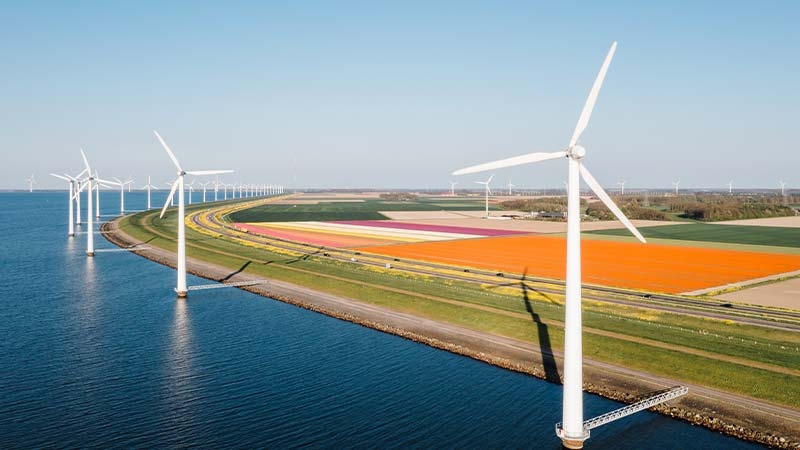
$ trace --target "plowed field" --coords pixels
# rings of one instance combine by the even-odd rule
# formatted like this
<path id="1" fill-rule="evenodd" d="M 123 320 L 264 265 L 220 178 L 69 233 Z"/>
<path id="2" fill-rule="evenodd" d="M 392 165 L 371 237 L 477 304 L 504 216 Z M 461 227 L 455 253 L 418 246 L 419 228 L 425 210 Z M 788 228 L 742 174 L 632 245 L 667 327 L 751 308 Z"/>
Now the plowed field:
<path id="1" fill-rule="evenodd" d="M 727 250 L 607 241 L 584 239 L 582 245 L 583 279 L 585 283 L 668 293 L 680 293 L 718 286 L 791 271 L 800 270 L 800 256 Z M 461 267 L 472 267 L 520 274 L 527 271 L 530 276 L 565 279 L 566 240 L 562 237 L 525 235 L 518 236 L 360 247 L 361 251 L 403 258 L 440 262 Z"/>

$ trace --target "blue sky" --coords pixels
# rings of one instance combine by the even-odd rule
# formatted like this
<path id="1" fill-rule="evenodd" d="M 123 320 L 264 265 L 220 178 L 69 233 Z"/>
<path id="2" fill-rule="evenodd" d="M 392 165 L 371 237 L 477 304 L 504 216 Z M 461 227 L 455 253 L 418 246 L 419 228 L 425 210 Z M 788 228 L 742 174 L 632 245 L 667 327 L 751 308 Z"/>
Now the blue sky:
<path id="1" fill-rule="evenodd" d="M 143 2 L 7 2 L 0 6 L 0 106 L 2 163 L 0 188 L 23 188 L 25 178 L 34 172 L 41 188 L 62 186 L 47 173 L 80 171 L 79 147 L 83 147 L 102 176 L 135 177 L 139 186 L 150 175 L 161 184 L 175 175 L 151 131 L 156 128 L 170 144 L 186 169 L 235 169 L 228 181 L 262 182 L 304 187 L 447 188 L 451 179 L 471 188 L 483 175 L 452 178 L 449 173 L 461 167 L 533 151 L 557 151 L 567 144 L 591 84 L 612 41 L 620 42 L 583 143 L 587 150 L 586 165 L 606 187 L 627 179 L 626 187 L 667 187 L 679 177 L 682 186 L 721 188 L 732 178 L 735 187 L 777 187 L 780 179 L 800 189 L 800 155 L 795 132 L 800 111 L 800 2 L 726 2 L 455 2 Z M 534 188 L 559 187 L 566 178 L 566 163 L 555 161 L 496 172 L 496 183 Z"/>

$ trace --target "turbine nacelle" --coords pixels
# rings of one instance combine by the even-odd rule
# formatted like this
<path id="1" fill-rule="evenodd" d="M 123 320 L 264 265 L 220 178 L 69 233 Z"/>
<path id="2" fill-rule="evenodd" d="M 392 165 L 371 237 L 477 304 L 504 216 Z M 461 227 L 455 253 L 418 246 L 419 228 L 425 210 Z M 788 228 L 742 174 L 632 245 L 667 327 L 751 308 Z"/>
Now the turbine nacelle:
<path id="1" fill-rule="evenodd" d="M 575 145 L 567 150 L 567 157 L 576 160 L 580 160 L 584 158 L 586 154 L 586 151 L 584 147 L 580 145 Z"/>

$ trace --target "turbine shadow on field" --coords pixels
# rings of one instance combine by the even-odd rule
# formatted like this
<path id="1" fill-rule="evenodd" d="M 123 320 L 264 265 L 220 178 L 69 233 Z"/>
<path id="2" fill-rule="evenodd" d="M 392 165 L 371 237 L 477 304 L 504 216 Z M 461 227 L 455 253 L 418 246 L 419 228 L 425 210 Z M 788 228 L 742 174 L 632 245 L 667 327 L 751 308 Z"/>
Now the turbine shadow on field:
<path id="1" fill-rule="evenodd" d="M 325 248 L 324 246 L 320 246 L 320 247 L 315 250 L 315 251 L 310 253 L 306 253 L 302 256 L 286 262 L 285 264 L 292 264 L 309 259 L 311 256 L 320 254 Z"/>
<path id="2" fill-rule="evenodd" d="M 218 280 L 216 281 L 223 283 L 230 280 L 231 278 L 240 273 L 244 271 L 244 270 L 253 262 L 248 260 L 245 264 L 244 264 L 237 270 Z"/>
<path id="3" fill-rule="evenodd" d="M 528 294 L 529 289 L 536 291 L 526 284 L 527 267 L 526 267 L 520 280 L 520 284 L 526 309 L 531 316 L 532 320 L 536 324 L 543 367 L 545 372 L 545 379 L 551 382 L 561 384 L 561 379 L 552 349 L 548 328 L 535 311 Z"/>

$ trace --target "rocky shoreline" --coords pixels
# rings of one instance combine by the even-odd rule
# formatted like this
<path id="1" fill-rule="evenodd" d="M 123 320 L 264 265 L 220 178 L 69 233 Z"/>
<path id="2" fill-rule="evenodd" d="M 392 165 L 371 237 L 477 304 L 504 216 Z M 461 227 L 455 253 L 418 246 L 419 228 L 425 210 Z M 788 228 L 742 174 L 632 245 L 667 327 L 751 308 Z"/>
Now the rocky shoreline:
<path id="1" fill-rule="evenodd" d="M 402 337 L 420 343 L 543 379 L 548 379 L 541 353 L 516 346 L 498 346 L 484 340 L 445 331 L 439 326 L 426 326 L 425 321 L 405 322 L 396 317 L 382 317 L 379 312 L 370 314 L 354 312 L 354 308 L 350 308 L 330 300 L 332 296 L 316 293 L 310 289 L 298 287 L 299 295 L 283 283 L 269 282 L 240 288 L 251 292 L 336 318 Z M 772 448 L 800 450 L 800 411 L 792 418 L 759 414 L 745 407 L 711 397 L 692 394 L 693 390 L 690 386 L 690 394 L 650 409 L 659 413 L 741 439 L 766 445 Z M 584 390 L 611 399 L 631 404 L 651 392 L 671 387 L 676 384 L 664 379 L 645 379 L 586 364 L 584 370 Z M 201 261 L 187 260 L 187 270 L 192 274 L 213 280 L 219 280 L 231 274 L 229 269 Z M 116 220 L 103 224 L 102 229 L 107 240 L 122 248 L 129 248 L 143 244 L 118 229 Z M 175 268 L 174 254 L 160 249 L 140 249 L 133 252 L 152 261 Z M 552 355 L 559 367 L 561 363 L 559 355 Z M 243 277 L 236 280 L 247 281 L 256 279 Z"/>

